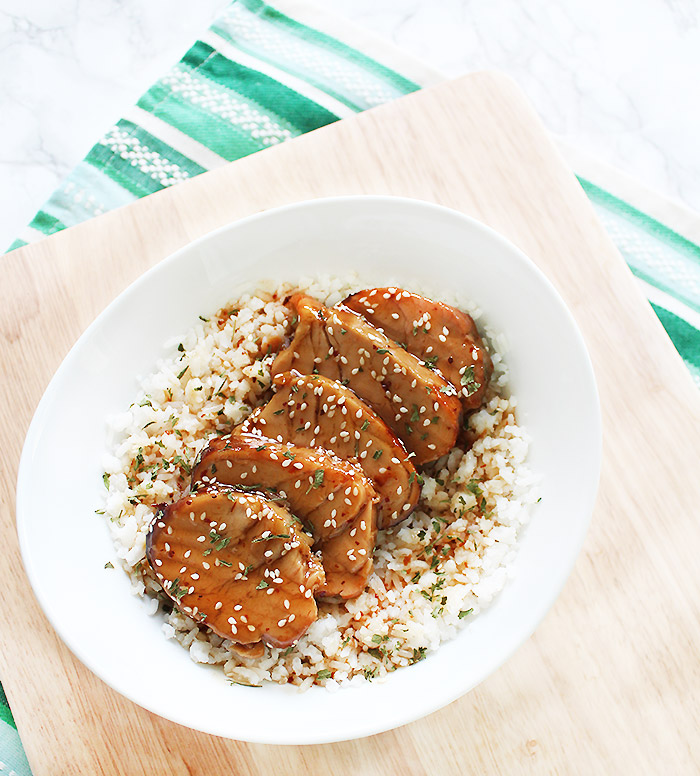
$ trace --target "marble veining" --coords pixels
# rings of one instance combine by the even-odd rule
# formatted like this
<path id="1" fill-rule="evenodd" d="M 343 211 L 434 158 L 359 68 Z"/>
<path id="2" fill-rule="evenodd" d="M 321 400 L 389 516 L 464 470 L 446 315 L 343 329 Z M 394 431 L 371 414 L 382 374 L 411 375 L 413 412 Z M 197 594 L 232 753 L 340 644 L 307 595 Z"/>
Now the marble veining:
<path id="1" fill-rule="evenodd" d="M 700 211 L 700 34 L 700 5 L 694 0 L 388 0 L 324 0 L 323 6 L 392 41 L 395 45 L 452 76 L 483 68 L 498 68 L 511 74 L 531 99 L 547 126 L 570 144 L 616 166 L 655 189 Z M 0 6 L 0 152 L 0 248 L 10 243 L 62 177 L 80 160 L 101 133 L 132 104 L 141 92 L 171 65 L 226 4 L 226 0 L 90 0 L 3 0 Z"/>

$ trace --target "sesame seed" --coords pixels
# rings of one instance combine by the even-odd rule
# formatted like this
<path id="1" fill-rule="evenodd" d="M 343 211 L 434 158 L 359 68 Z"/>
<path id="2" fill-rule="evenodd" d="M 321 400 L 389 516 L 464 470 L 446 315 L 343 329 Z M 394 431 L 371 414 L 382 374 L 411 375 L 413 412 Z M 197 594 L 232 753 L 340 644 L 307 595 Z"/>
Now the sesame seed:
<path id="1" fill-rule="evenodd" d="M 209 570 L 210 569 L 210 565 L 208 562 L 204 561 L 203 560 L 202 565 L 205 570 Z"/>
<path id="2" fill-rule="evenodd" d="M 290 622 L 294 621 L 295 617 L 295 614 L 293 613 L 291 614 L 290 614 L 288 618 L 288 622 Z"/>
<path id="3" fill-rule="evenodd" d="M 184 566 L 180 569 L 179 573 L 182 574 L 186 571 L 186 566 Z"/>
<path id="4" fill-rule="evenodd" d="M 285 599 L 283 603 L 285 608 L 288 609 L 290 608 L 290 603 L 288 599 Z"/>
<path id="5" fill-rule="evenodd" d="M 221 601 L 218 601 L 215 605 L 215 610 L 217 610 L 221 609 L 223 605 Z"/>
<path id="6" fill-rule="evenodd" d="M 279 628 L 280 627 L 281 628 L 285 626 L 287 622 L 287 620 L 283 618 L 284 619 L 279 620 L 277 624 Z"/>
<path id="7" fill-rule="evenodd" d="M 254 632 L 255 631 L 255 627 L 252 625 L 248 625 L 247 628 L 250 632 Z"/>
<path id="8" fill-rule="evenodd" d="M 198 580 L 199 578 L 199 574 L 197 573 L 192 573 L 191 575 L 191 579 Z"/>

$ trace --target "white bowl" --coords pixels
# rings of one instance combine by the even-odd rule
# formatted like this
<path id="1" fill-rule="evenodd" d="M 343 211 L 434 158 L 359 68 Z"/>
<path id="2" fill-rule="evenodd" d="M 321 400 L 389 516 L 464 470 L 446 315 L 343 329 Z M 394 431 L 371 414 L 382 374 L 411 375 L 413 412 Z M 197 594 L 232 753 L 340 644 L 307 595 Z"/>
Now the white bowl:
<path id="1" fill-rule="evenodd" d="M 305 202 L 260 214 L 217 230 L 182 249 L 143 275 L 97 318 L 75 345 L 55 375 L 39 405 L 27 435 L 18 477 L 17 523 L 24 564 L 36 596 L 53 626 L 74 654 L 110 686 L 147 709 L 186 726 L 239 740 L 281 744 L 321 743 L 361 737 L 396 727 L 436 710 L 470 690 L 502 664 L 533 631 L 560 592 L 582 545 L 594 502 L 600 466 L 601 436 L 598 397 L 590 360 L 574 320 L 548 280 L 519 250 L 493 231 L 455 211 L 419 201 L 385 197 L 351 197 Z M 507 335 L 511 347 L 506 355 L 521 420 L 532 438 L 529 466 L 542 477 L 542 499 L 520 541 L 514 578 L 486 611 L 477 616 L 458 636 L 420 663 L 393 673 L 387 681 L 330 693 L 318 686 L 305 693 L 275 685 L 255 689 L 229 685 L 220 669 L 194 664 L 180 645 L 163 637 L 160 618 L 147 616 L 143 602 L 130 594 L 126 574 L 103 570 L 113 551 L 104 521 L 93 513 L 101 504 L 106 417 L 122 412 L 137 394 L 136 376 L 152 372 L 167 340 L 190 329 L 199 314 L 216 309 L 248 284 L 264 277 L 291 280 L 321 271 L 344 276 L 351 270 L 375 285 L 406 277 L 423 294 L 456 289 L 479 304 L 490 327 Z"/>

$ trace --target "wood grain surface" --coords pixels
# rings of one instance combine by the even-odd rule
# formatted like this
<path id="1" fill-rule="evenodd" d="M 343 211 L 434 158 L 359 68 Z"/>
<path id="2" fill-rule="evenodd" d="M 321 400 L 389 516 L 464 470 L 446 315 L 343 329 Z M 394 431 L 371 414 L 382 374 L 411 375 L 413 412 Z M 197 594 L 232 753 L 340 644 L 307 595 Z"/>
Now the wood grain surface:
<path id="1" fill-rule="evenodd" d="M 700 397 L 667 337 L 593 213 L 591 206 L 518 89 L 503 76 L 483 72 L 422 92 L 244 159 L 2 257 L 0 296 L 0 438 L 3 611 L 0 638 L 0 671 L 35 775 L 94 774 L 335 774 L 546 774 L 697 773 L 700 768 L 700 578 L 697 559 L 700 552 Z M 55 369 L 81 332 L 110 301 L 147 268 L 199 235 L 256 211 L 307 198 L 354 193 L 394 194 L 435 201 L 477 217 L 509 237 L 545 271 L 574 313 L 590 350 L 599 384 L 604 426 L 604 459 L 599 497 L 587 542 L 563 594 L 536 633 L 500 670 L 462 699 L 416 723 L 367 739 L 324 746 L 282 747 L 243 744 L 199 734 L 156 717 L 116 694 L 73 658 L 44 618 L 26 582 L 17 546 L 14 511 L 16 473 L 23 439 L 33 412 Z"/>

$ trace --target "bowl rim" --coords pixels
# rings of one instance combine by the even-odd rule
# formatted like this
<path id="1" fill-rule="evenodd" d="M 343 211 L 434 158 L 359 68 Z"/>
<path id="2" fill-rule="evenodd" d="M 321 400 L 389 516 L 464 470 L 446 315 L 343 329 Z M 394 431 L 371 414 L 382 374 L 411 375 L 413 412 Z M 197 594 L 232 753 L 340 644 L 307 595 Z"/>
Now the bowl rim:
<path id="1" fill-rule="evenodd" d="M 581 332 L 573 315 L 552 283 L 540 268 L 513 243 L 494 229 L 461 211 L 427 200 L 403 196 L 359 194 L 317 198 L 295 202 L 261 211 L 232 221 L 202 235 L 161 259 L 142 273 L 115 296 L 85 329 L 67 353 L 48 384 L 35 410 L 24 441 L 18 470 L 16 492 L 16 526 L 23 565 L 35 596 L 44 614 L 57 634 L 75 657 L 107 685 L 141 707 L 178 724 L 213 735 L 253 743 L 280 745 L 311 745 L 352 740 L 388 731 L 427 716 L 464 695 L 487 678 L 514 654 L 532 634 L 552 607 L 569 578 L 582 547 L 591 519 L 599 482 L 602 456 L 602 425 L 599 394 L 592 363 Z M 281 739 L 273 741 L 267 736 L 237 738 L 223 726 L 217 730 L 196 725 L 193 721 L 174 713 L 164 714 L 163 709 L 147 703 L 130 691 L 103 677 L 92 658 L 70 634 L 65 632 L 46 599 L 32 559 L 24 496 L 26 489 L 31 487 L 31 453 L 43 427 L 45 410 L 62 376 L 69 368 L 76 355 L 126 294 L 149 282 L 154 275 L 165 272 L 183 256 L 228 232 L 258 221 L 300 210 L 315 208 L 351 206 L 359 202 L 379 207 L 398 205 L 416 209 L 461 222 L 467 228 L 478 232 L 507 251 L 515 261 L 527 268 L 547 290 L 560 315 L 565 318 L 578 345 L 579 355 L 593 393 L 591 428 L 597 441 L 594 461 L 591 468 L 595 485 L 582 496 L 586 519 L 581 521 L 576 551 L 572 552 L 565 570 L 532 615 L 528 632 L 513 640 L 505 656 L 481 672 L 481 678 L 467 686 L 446 684 L 444 692 L 430 703 L 421 706 L 418 712 L 407 706 L 386 724 L 359 724 L 349 735 L 323 734 L 319 731 L 303 741 Z"/>

